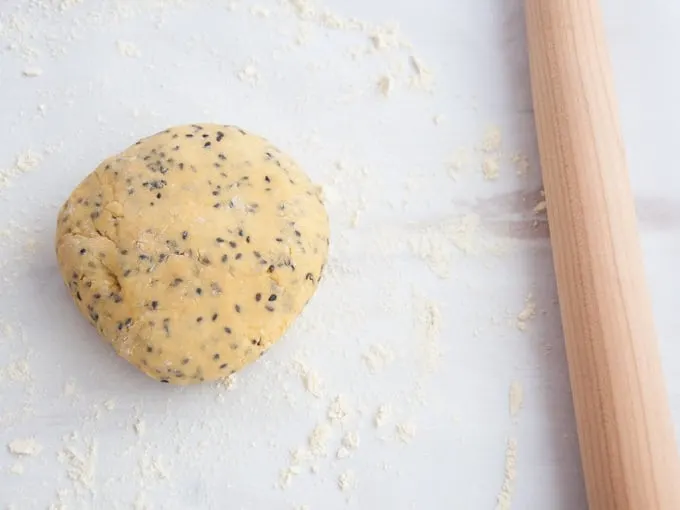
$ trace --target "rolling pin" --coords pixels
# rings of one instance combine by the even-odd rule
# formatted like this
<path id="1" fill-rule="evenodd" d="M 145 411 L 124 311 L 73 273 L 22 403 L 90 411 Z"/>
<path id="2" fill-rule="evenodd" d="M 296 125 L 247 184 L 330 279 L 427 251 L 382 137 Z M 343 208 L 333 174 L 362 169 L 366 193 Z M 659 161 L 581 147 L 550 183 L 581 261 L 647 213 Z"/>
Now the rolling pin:
<path id="1" fill-rule="evenodd" d="M 525 0 L 525 10 L 533 102 L 555 270 L 588 504 L 591 510 L 680 510 L 680 465 L 657 343 L 650 300 L 647 292 L 632 193 L 628 176 L 601 13 L 597 0 Z"/>

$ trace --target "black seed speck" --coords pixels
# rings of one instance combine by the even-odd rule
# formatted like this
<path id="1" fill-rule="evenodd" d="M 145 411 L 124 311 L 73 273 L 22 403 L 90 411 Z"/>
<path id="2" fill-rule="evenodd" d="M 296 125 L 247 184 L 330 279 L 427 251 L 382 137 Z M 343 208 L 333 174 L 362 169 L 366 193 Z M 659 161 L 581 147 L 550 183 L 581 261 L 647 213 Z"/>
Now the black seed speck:
<path id="1" fill-rule="evenodd" d="M 181 235 L 183 240 L 186 240 L 188 238 L 189 234 L 187 231 L 183 231 Z"/>
<path id="2" fill-rule="evenodd" d="M 274 307 L 270 305 L 267 305 L 265 308 L 266 310 L 270 312 L 274 312 Z"/>
<path id="3" fill-rule="evenodd" d="M 236 261 L 237 260 L 240 260 L 242 258 L 242 254 L 241 253 L 237 253 L 235 256 Z"/>
<path id="4" fill-rule="evenodd" d="M 300 231 L 296 230 L 294 232 L 297 237 L 301 237 L 301 235 Z"/>
<path id="5" fill-rule="evenodd" d="M 181 361 L 182 365 L 187 365 L 190 361 L 190 359 L 189 358 L 185 358 Z"/>
<path id="6" fill-rule="evenodd" d="M 221 257 L 221 259 L 222 263 L 226 263 L 228 260 L 228 256 L 226 254 Z"/>
<path id="7" fill-rule="evenodd" d="M 221 364 L 219 368 L 222 369 L 223 369 L 227 368 L 228 364 L 226 363 L 222 363 L 224 364 Z"/>
<path id="8" fill-rule="evenodd" d="M 313 282 L 314 280 L 313 274 L 311 273 L 307 273 L 305 277 L 305 279 Z"/>
<path id="9" fill-rule="evenodd" d="M 164 320 L 163 318 L 163 328 L 165 333 L 167 337 L 170 337 L 170 320 L 169 318 L 165 318 Z"/>
<path id="10" fill-rule="evenodd" d="M 209 148 L 211 146 L 211 142 L 209 141 L 208 141 L 204 143 L 203 147 L 205 148 Z"/>
<path id="11" fill-rule="evenodd" d="M 237 243 L 233 241 L 230 241 L 229 244 L 231 248 L 235 248 L 237 247 Z"/>
<path id="12" fill-rule="evenodd" d="M 153 351 L 153 350 L 152 346 L 147 346 L 146 351 L 148 353 L 152 353 Z"/>
<path id="13" fill-rule="evenodd" d="M 231 328 L 227 327 L 224 328 L 225 333 L 229 334 L 233 333 L 232 332 Z"/>
<path id="14" fill-rule="evenodd" d="M 225 160 L 227 159 L 225 155 L 223 153 L 219 153 L 218 156 L 219 159 L 224 161 Z"/>
<path id="15" fill-rule="evenodd" d="M 198 323 L 202 323 L 204 319 L 202 318 L 204 317 L 201 316 L 197 317 L 196 322 Z"/>
<path id="16" fill-rule="evenodd" d="M 264 180 L 269 183 L 270 181 L 271 183 L 271 180 L 269 176 L 265 176 Z"/>
<path id="17" fill-rule="evenodd" d="M 215 353 L 212 358 L 216 361 L 220 359 L 220 357 L 219 353 Z"/>
<path id="18" fill-rule="evenodd" d="M 155 301 L 155 300 L 151 302 L 151 307 L 153 310 L 157 310 L 158 306 L 158 301 Z"/>
<path id="19" fill-rule="evenodd" d="M 82 248 L 79 253 L 81 254 L 79 255 L 84 255 L 86 252 L 87 254 L 87 250 L 84 248 Z"/>
<path id="20" fill-rule="evenodd" d="M 211 319 L 214 323 L 217 320 L 218 316 L 218 314 L 216 313 L 212 315 Z"/>
<path id="21" fill-rule="evenodd" d="M 182 283 L 183 281 L 183 279 L 181 278 L 175 278 L 171 284 L 170 285 L 171 287 L 175 287 Z"/>
<path id="22" fill-rule="evenodd" d="M 167 379 L 161 379 L 160 382 L 163 383 L 169 383 L 169 380 Z"/>
<path id="23" fill-rule="evenodd" d="M 276 240 L 276 242 L 282 243 L 283 241 L 283 239 L 279 237 L 278 237 L 274 240 Z"/>
<path id="24" fill-rule="evenodd" d="M 216 240 L 217 243 L 221 243 L 220 244 L 225 242 L 225 240 L 223 238 L 219 237 L 217 237 Z"/>
<path id="25" fill-rule="evenodd" d="M 123 276 L 126 277 L 130 276 L 131 273 L 131 269 L 130 271 L 129 269 L 124 271 Z"/>
<path id="26" fill-rule="evenodd" d="M 76 296 L 79 301 L 82 301 L 82 298 L 80 292 L 78 292 L 77 291 Z"/>
<path id="27" fill-rule="evenodd" d="M 256 293 L 255 298 L 256 302 L 262 301 L 261 300 L 262 297 L 261 293 Z"/>
<path id="28" fill-rule="evenodd" d="M 241 311 L 241 309 L 240 305 L 236 304 L 234 307 L 235 311 L 238 313 L 242 312 Z"/>
<path id="29" fill-rule="evenodd" d="M 217 142 L 219 142 L 223 139 L 224 135 L 225 134 L 221 131 L 217 131 L 216 138 Z"/>
<path id="30" fill-rule="evenodd" d="M 271 294 L 268 299 L 269 302 L 273 302 L 276 301 L 277 297 L 277 295 L 275 294 Z"/>
<path id="31" fill-rule="evenodd" d="M 201 295 L 202 293 L 202 288 L 196 288 L 195 292 L 196 292 L 197 295 Z"/>
<path id="32" fill-rule="evenodd" d="M 271 273 L 275 270 L 275 266 L 274 265 L 270 265 L 267 270 L 267 273 Z"/>

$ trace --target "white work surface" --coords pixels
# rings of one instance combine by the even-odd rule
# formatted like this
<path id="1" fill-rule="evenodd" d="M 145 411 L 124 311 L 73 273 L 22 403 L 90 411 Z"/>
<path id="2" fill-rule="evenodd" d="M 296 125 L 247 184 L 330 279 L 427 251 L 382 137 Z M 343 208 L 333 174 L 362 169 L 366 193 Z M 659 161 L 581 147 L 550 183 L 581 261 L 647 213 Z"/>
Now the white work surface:
<path id="1" fill-rule="evenodd" d="M 1 0 L 0 15 L 0 508 L 20 509 L 425 509 L 586 509 L 545 215 L 541 210 L 541 188 L 532 115 L 521 0 L 400 1 L 324 0 L 313 13 L 302 9 L 309 1 Z M 72 189 L 104 158 L 146 136 L 175 124 L 210 121 L 235 124 L 264 136 L 296 158 L 325 192 L 332 228 L 331 255 L 324 281 L 301 318 L 267 356 L 238 374 L 233 384 L 174 387 L 151 381 L 115 355 L 77 311 L 58 273 L 53 247 L 55 214 Z M 606 0 L 604 9 L 661 348 L 676 426 L 680 425 L 680 317 L 677 294 L 680 283 L 680 174 L 678 170 L 680 3 L 673 1 Z M 9 444 L 42 447 L 29 456 L 10 452 Z M 389 20 L 399 23 L 401 46 L 385 32 Z M 376 86 L 382 76 L 391 76 L 392 92 L 386 98 Z M 355 434 L 359 446 L 341 449 Z M 412 56 L 428 68 L 418 74 Z"/>

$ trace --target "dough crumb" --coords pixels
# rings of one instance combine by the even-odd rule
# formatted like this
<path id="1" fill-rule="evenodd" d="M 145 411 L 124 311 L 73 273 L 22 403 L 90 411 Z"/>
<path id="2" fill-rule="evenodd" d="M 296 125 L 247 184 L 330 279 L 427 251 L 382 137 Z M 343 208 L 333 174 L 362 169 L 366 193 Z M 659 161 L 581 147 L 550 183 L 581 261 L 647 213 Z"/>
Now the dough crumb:
<path id="1" fill-rule="evenodd" d="M 496 510 L 511 510 L 512 500 L 515 488 L 517 449 L 517 442 L 515 438 L 509 438 L 506 447 L 504 469 L 504 479 L 499 493 L 497 496 L 497 501 Z"/>
<path id="2" fill-rule="evenodd" d="M 18 462 L 12 465 L 9 470 L 11 474 L 19 475 L 23 475 L 24 471 L 24 465 Z"/>
<path id="3" fill-rule="evenodd" d="M 38 456 L 42 452 L 43 448 L 41 444 L 37 442 L 34 438 L 29 438 L 25 439 L 17 439 L 12 441 L 8 444 L 8 448 L 9 452 L 15 455 L 22 456 Z"/>
<path id="4" fill-rule="evenodd" d="M 433 117 L 432 120 L 435 125 L 439 125 L 443 123 L 445 119 L 444 115 L 442 114 L 438 114 Z"/>
<path id="5" fill-rule="evenodd" d="M 521 383 L 517 381 L 513 381 L 510 386 L 509 391 L 509 402 L 510 416 L 513 418 L 517 416 L 523 405 L 523 401 L 524 397 L 523 392 L 523 387 Z"/>

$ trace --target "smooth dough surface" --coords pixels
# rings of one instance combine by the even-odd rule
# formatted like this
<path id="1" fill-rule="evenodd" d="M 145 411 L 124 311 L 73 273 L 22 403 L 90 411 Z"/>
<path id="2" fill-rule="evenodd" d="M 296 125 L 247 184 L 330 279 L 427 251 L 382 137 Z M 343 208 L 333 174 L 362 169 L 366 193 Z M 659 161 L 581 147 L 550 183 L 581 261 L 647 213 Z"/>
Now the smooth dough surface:
<path id="1" fill-rule="evenodd" d="M 199 124 L 175 127 L 141 140 L 123 152 L 102 162 L 75 190 L 59 212 L 56 240 L 56 250 L 60 271 L 79 309 L 121 356 L 153 378 L 167 383 L 186 384 L 225 377 L 258 358 L 283 334 L 314 293 L 328 256 L 328 218 L 317 188 L 291 159 L 265 140 L 230 125 Z"/>

